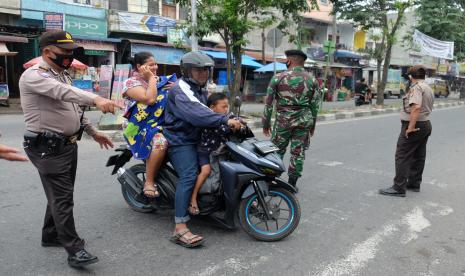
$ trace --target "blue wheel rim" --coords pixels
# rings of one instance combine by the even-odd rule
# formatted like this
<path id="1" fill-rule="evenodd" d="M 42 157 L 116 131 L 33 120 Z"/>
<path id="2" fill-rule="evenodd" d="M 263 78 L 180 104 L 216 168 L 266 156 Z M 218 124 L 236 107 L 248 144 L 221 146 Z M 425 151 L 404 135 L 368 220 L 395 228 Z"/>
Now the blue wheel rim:
<path id="1" fill-rule="evenodd" d="M 270 191 L 270 195 L 279 196 L 286 201 L 290 209 L 290 218 L 283 228 L 282 226 L 278 231 L 274 231 L 276 232 L 265 231 L 256 227 L 250 220 L 249 211 L 251 207 L 253 202 L 256 200 L 257 196 L 256 194 L 251 197 L 248 201 L 246 205 L 245 213 L 247 224 L 256 232 L 260 234 L 268 236 L 272 236 L 279 235 L 288 230 L 291 226 L 295 218 L 295 212 L 294 207 L 291 200 L 290 201 L 289 197 L 282 193 L 277 191 Z"/>

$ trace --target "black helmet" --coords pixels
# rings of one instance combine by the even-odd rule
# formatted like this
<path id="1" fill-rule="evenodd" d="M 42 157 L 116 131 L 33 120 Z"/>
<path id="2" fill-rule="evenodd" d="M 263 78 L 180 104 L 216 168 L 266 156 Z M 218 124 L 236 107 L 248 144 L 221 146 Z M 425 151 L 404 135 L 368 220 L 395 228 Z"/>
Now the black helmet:
<path id="1" fill-rule="evenodd" d="M 213 69 L 214 65 L 214 61 L 207 55 L 200 52 L 191 52 L 187 53 L 181 57 L 180 65 L 182 74 L 186 79 L 192 82 L 196 83 L 191 77 L 191 68 L 202 68 L 206 67 L 210 69 L 210 74 L 212 74 Z"/>

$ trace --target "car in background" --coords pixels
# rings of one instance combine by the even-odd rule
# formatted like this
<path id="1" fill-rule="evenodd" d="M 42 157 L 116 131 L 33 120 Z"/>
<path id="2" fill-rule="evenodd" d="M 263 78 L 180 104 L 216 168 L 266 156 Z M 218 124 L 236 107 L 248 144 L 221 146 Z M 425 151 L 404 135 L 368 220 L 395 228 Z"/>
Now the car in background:
<path id="1" fill-rule="evenodd" d="M 443 96 L 446 98 L 448 97 L 450 93 L 448 84 L 446 83 L 448 82 L 440 78 L 426 78 L 425 81 L 432 89 L 436 98 Z"/>

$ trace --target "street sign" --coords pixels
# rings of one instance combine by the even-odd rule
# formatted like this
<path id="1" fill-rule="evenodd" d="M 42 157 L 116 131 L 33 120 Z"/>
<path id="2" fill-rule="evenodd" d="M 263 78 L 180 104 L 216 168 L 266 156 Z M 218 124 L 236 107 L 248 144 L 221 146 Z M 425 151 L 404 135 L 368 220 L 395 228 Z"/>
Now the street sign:
<path id="1" fill-rule="evenodd" d="M 268 33 L 266 38 L 267 42 L 270 47 L 278 47 L 281 45 L 283 38 L 284 34 L 277 28 L 272 28 Z"/>
<path id="2" fill-rule="evenodd" d="M 334 53 L 334 52 L 336 49 L 336 43 L 333 41 L 328 40 L 326 41 L 325 41 L 323 45 L 323 49 L 325 53 L 330 54 Z"/>
<path id="3" fill-rule="evenodd" d="M 64 25 L 65 15 L 61 13 L 52 13 L 44 12 L 43 15 L 43 21 L 45 30 L 64 30 Z"/>

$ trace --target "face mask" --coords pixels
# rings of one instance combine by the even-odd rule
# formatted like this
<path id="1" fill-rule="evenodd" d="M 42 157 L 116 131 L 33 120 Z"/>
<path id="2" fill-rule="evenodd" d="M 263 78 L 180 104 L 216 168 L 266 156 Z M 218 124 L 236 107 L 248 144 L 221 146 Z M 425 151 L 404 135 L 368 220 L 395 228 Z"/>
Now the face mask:
<path id="1" fill-rule="evenodd" d="M 287 68 L 289 68 L 291 64 L 288 60 L 286 63 Z"/>
<path id="2" fill-rule="evenodd" d="M 72 54 L 66 55 L 68 54 L 60 54 L 54 53 L 56 57 L 55 58 L 51 58 L 50 56 L 51 61 L 61 68 L 65 69 L 69 69 L 74 59 L 74 55 Z"/>

